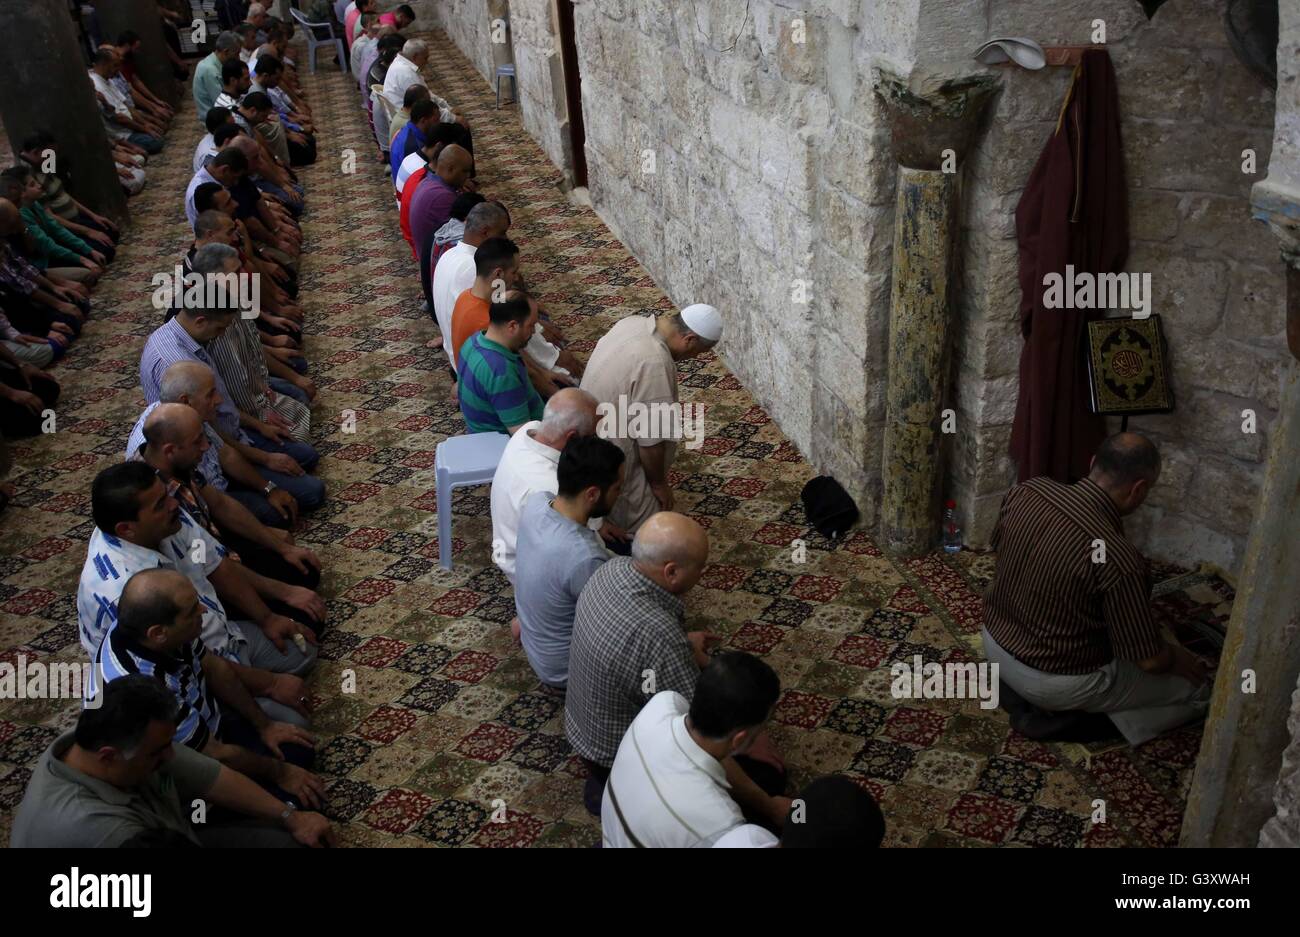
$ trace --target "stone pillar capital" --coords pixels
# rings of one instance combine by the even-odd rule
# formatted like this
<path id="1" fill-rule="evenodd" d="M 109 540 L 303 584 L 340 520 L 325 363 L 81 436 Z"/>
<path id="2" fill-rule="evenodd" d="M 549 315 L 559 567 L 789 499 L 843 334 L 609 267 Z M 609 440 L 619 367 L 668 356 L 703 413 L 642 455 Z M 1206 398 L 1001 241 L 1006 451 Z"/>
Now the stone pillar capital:
<path id="1" fill-rule="evenodd" d="M 942 166 L 945 149 L 954 151 L 959 161 L 964 157 L 974 137 L 986 104 L 1001 85 L 996 78 L 986 74 L 946 77 L 915 70 L 908 79 L 883 68 L 877 68 L 873 81 L 875 93 L 884 104 L 896 159 L 900 165 L 910 169 L 937 170 Z"/>

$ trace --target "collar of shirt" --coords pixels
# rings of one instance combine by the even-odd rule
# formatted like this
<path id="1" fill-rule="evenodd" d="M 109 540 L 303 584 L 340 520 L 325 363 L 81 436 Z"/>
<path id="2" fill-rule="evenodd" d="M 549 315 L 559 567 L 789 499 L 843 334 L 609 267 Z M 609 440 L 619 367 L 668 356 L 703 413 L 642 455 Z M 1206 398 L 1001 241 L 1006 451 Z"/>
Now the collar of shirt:
<path id="1" fill-rule="evenodd" d="M 626 566 L 626 573 L 647 600 L 663 609 L 679 621 L 684 620 L 684 601 L 639 571 L 630 557 L 620 557 L 616 560 Z"/>
<path id="2" fill-rule="evenodd" d="M 1118 509 L 1114 502 L 1107 493 L 1088 477 L 1084 477 L 1075 483 L 1077 489 L 1086 500 L 1096 506 L 1099 512 L 1113 525 L 1117 532 L 1123 533 L 1123 521 Z"/>
<path id="3" fill-rule="evenodd" d="M 520 360 L 520 355 L 506 347 L 490 339 L 485 331 L 474 334 L 473 338 L 480 351 L 491 351 L 501 355 L 511 361 Z"/>
<path id="4" fill-rule="evenodd" d="M 118 806 L 125 806 L 131 803 L 134 798 L 134 793 L 123 790 L 109 783 L 87 775 L 67 765 L 62 759 L 74 742 L 75 732 L 69 732 L 56 740 L 50 749 L 49 766 L 50 773 L 64 781 L 77 784 L 88 789 L 94 798 Z"/>
<path id="5" fill-rule="evenodd" d="M 194 669 L 197 660 L 200 656 L 201 641 L 197 639 L 186 646 L 179 649 L 178 653 L 185 656 L 174 656 L 151 649 L 120 629 L 114 621 L 104 639 L 113 642 L 112 646 L 115 651 L 121 651 L 153 664 L 155 668 L 174 676 L 187 665 Z"/>
<path id="6" fill-rule="evenodd" d="M 674 718 L 671 723 L 673 738 L 682 755 L 696 767 L 725 789 L 731 789 L 722 763 L 700 747 L 694 740 L 685 724 L 688 715 L 684 714 Z"/>

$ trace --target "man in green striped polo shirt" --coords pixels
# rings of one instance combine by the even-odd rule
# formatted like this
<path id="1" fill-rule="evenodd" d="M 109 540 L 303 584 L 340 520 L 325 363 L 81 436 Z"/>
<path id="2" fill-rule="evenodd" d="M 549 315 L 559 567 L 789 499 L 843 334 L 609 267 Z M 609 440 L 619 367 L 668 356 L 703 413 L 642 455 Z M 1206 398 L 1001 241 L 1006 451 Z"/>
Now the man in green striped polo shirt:
<path id="1" fill-rule="evenodd" d="M 500 302 L 490 303 L 488 328 L 470 335 L 458 352 L 458 400 L 470 432 L 501 432 L 511 436 L 524 423 L 541 419 L 545 405 L 530 381 L 526 367 L 519 353 L 532 335 L 538 321 L 538 307 L 521 291 L 509 291 Z"/>

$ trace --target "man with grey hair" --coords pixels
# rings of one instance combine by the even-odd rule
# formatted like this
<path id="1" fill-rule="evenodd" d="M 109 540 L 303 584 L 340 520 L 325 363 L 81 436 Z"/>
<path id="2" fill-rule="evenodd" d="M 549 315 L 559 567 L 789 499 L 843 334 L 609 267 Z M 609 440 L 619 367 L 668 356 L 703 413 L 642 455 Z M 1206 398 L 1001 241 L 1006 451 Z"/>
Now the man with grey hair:
<path id="1" fill-rule="evenodd" d="M 198 121 L 202 122 L 206 120 L 207 115 L 222 92 L 222 70 L 225 63 L 237 60 L 242 43 L 238 34 L 232 31 L 223 31 L 218 35 L 214 44 L 214 51 L 198 63 L 195 69 L 192 92 L 195 101 Z"/>
<path id="2" fill-rule="evenodd" d="M 384 81 L 383 96 L 392 105 L 394 110 L 400 109 L 404 104 L 404 99 L 407 88 L 414 84 L 428 85 L 419 70 L 427 63 L 429 53 L 427 43 L 420 39 L 408 39 L 390 65 Z"/>
<path id="3" fill-rule="evenodd" d="M 594 571 L 583 589 L 576 606 L 569 655 L 564 719 L 566 738 L 585 762 L 590 774 L 584 797 L 588 810 L 599 817 L 604 784 L 623 737 L 644 704 L 657 693 L 670 690 L 681 694 L 688 702 L 693 698 L 699 672 L 711 660 L 707 649 L 720 638 L 705 631 L 687 631 L 683 595 L 697 584 L 708 561 L 709 547 L 707 532 L 689 517 L 668 511 L 651 515 L 633 541 L 631 557 L 614 557 Z M 723 762 L 732 796 L 752 815 L 766 818 L 779 828 L 788 802 L 765 793 L 731 757 Z"/>
<path id="4" fill-rule="evenodd" d="M 594 436 L 596 425 L 596 400 L 590 395 L 574 387 L 558 390 L 546 403 L 541 421 L 527 422 L 512 435 L 503 453 L 492 482 L 490 496 L 492 527 L 492 560 L 513 584 L 514 580 L 516 547 L 520 514 L 527 499 L 536 492 L 556 492 L 557 465 L 562 451 L 570 439 Z M 624 532 L 616 528 L 607 529 L 601 518 L 594 518 L 589 525 L 592 530 L 600 531 L 605 542 L 622 546 L 622 553 L 627 551 Z"/>
<path id="5" fill-rule="evenodd" d="M 433 271 L 432 292 L 435 317 L 443 338 L 443 348 L 454 368 L 455 355 L 458 350 L 452 347 L 452 317 L 456 302 L 461 294 L 472 287 L 476 277 L 475 254 L 479 246 L 489 239 L 505 237 L 509 227 L 509 215 L 503 207 L 493 202 L 482 202 L 472 208 L 466 217 L 464 233 L 461 241 L 441 254 Z"/>
<path id="6" fill-rule="evenodd" d="M 627 456 L 627 475 L 621 499 L 609 518 L 633 534 L 654 512 L 671 510 L 675 501 L 668 479 L 676 451 L 676 440 L 684 436 L 683 413 L 679 403 L 677 363 L 710 351 L 722 336 L 722 319 L 717 309 L 706 304 L 694 304 L 677 313 L 660 316 L 629 316 L 619 321 L 599 340 L 588 361 L 580 387 L 592 393 L 611 417 L 609 424 L 627 435 L 611 435 Z M 635 419 L 633 413 L 650 414 L 650 419 Z"/>

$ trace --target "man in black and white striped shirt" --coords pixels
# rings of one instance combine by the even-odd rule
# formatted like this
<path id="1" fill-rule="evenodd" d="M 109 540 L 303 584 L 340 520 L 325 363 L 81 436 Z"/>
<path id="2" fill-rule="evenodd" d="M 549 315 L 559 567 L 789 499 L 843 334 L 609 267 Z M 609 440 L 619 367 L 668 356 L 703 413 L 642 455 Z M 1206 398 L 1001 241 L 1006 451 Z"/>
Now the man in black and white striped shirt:
<path id="1" fill-rule="evenodd" d="M 1128 741 L 1135 745 L 1204 714 L 1208 699 L 1205 662 L 1160 634 L 1149 605 L 1150 585 L 1145 560 L 1125 536 L 1121 517 L 1139 508 L 1160 474 L 1160 457 L 1152 442 L 1135 433 L 1121 433 L 1106 440 L 1095 455 L 1088 476 L 1069 486 L 1041 476 L 1014 487 L 1004 501 L 991 543 L 997 554 L 996 576 L 984 603 L 984 645 L 989 660 L 998 664 L 1001 680 L 1032 705 L 1051 712 L 1082 711 L 1107 714 Z"/>

